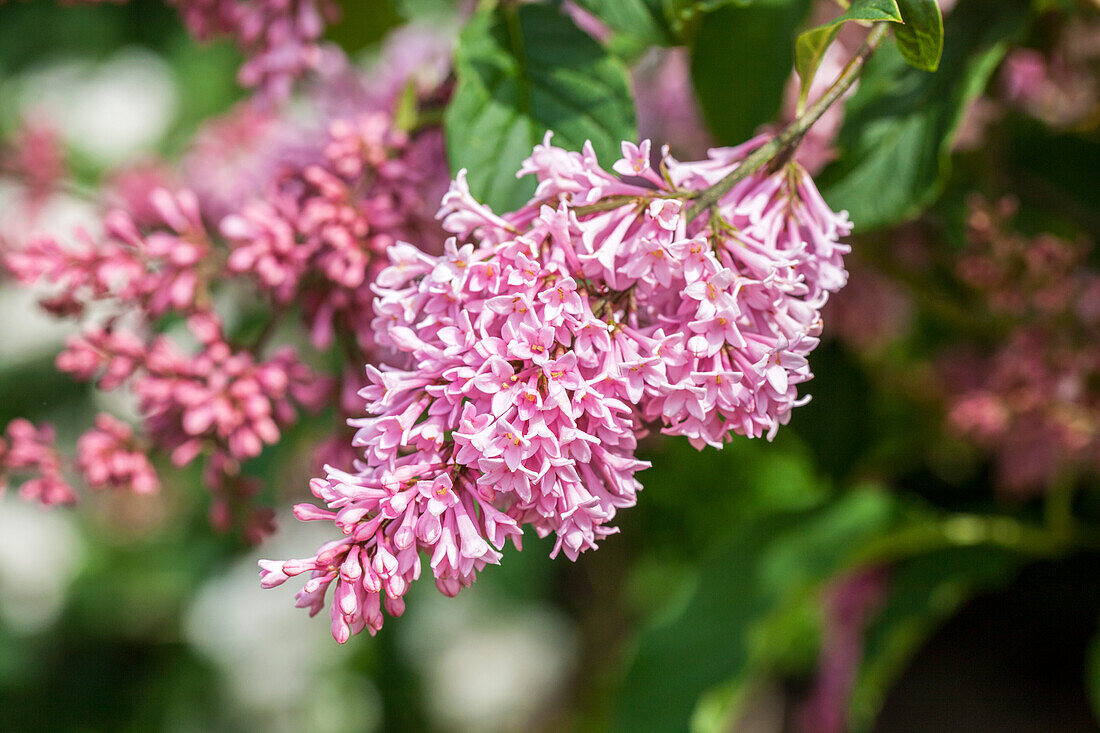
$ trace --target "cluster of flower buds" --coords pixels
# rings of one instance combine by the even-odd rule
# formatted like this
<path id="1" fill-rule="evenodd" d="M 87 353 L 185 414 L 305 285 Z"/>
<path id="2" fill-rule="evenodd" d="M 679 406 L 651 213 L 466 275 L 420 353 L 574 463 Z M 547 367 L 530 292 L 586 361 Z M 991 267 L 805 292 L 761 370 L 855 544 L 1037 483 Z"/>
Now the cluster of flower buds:
<path id="1" fill-rule="evenodd" d="M 472 198 L 461 172 L 443 201 L 440 217 L 451 236 L 441 256 L 431 256 L 406 243 L 390 248 L 390 266 L 376 278 L 375 329 L 378 341 L 401 357 L 393 367 L 367 368 L 370 384 L 361 392 L 371 416 L 353 421 L 362 458 L 351 473 L 333 468 L 310 486 L 327 510 L 305 503 L 295 508 L 299 519 L 333 521 L 343 534 L 309 559 L 261 562 L 262 582 L 269 588 L 298 573 L 311 575 L 297 601 L 315 613 L 323 609 L 328 586 L 336 586 L 330 608 L 333 635 L 340 643 L 364 628 L 376 633 L 386 612 L 400 615 L 406 589 L 421 573 L 421 552 L 427 558 L 438 588 L 450 596 L 474 581 L 477 571 L 498 561 L 509 537 L 518 548 L 524 524 L 556 539 L 553 551 L 573 559 L 616 530 L 609 525 L 619 509 L 634 505 L 640 485 L 634 474 L 648 465 L 634 456 L 638 438 L 654 423 L 666 434 L 686 436 L 696 447 L 720 446 L 734 435 L 772 437 L 800 403 L 797 385 L 811 378 L 806 358 L 819 341 L 821 305 L 845 280 L 847 217 L 830 211 L 798 163 L 746 176 L 710 211 L 689 221 L 688 206 L 700 193 L 734 171 L 763 137 L 736 148 L 714 150 L 706 161 L 680 162 L 663 152 L 658 170 L 651 167 L 649 144 L 626 143 L 612 173 L 602 168 L 589 145 L 580 154 L 554 147 L 547 136 L 519 171 L 539 179 L 534 200 L 515 212 L 498 215 Z"/>
<path id="2" fill-rule="evenodd" d="M 186 26 L 200 40 L 222 36 L 233 38 L 247 58 L 237 75 L 242 85 L 259 89 L 267 96 L 279 99 L 289 96 L 294 81 L 305 73 L 320 67 L 325 51 L 320 40 L 326 25 L 338 17 L 338 7 L 330 0 L 171 0 L 178 8 Z"/>
<path id="3" fill-rule="evenodd" d="M 1001 87 L 1005 101 L 1055 128 L 1068 129 L 1090 127 L 1100 106 L 1100 97 L 1095 80 L 1096 69 L 1100 62 L 1100 24 L 1095 15 L 1079 15 L 1067 13 L 1055 21 L 1044 37 L 1053 39 L 1053 43 L 1046 49 L 1015 48 L 1007 55 L 1001 71 Z"/>
<path id="4" fill-rule="evenodd" d="M 63 244 L 50 234 L 34 237 L 25 247 L 9 253 L 5 263 L 9 271 L 23 284 L 30 285 L 44 277 L 55 287 L 55 295 L 42 304 L 56 315 L 80 315 L 91 301 L 110 299 L 139 308 L 155 319 L 170 311 L 193 312 L 208 295 L 200 266 L 208 266 L 212 246 L 206 235 L 194 195 L 187 190 L 174 194 L 164 189 L 156 189 L 149 195 L 149 202 L 158 215 L 157 227 L 142 233 L 132 217 L 123 210 L 110 211 L 103 220 L 105 237 L 97 238 L 82 230 L 77 231 L 73 244 Z"/>
<path id="5" fill-rule="evenodd" d="M 151 494 L 160 491 L 160 481 L 148 457 L 135 437 L 132 427 L 108 414 L 102 413 L 95 418 L 95 427 L 80 437 L 77 447 L 77 466 L 90 487 L 97 490 L 108 489 L 131 491 L 137 494 Z"/>
<path id="6" fill-rule="evenodd" d="M 66 174 L 65 152 L 56 129 L 45 119 L 32 116 L 24 120 L 9 144 L 0 147 L 0 173 L 11 175 L 21 182 L 25 191 L 25 203 L 32 217 L 45 200 L 53 193 Z"/>
<path id="7" fill-rule="evenodd" d="M 18 491 L 24 499 L 40 502 L 47 505 L 73 503 L 77 498 L 63 475 L 62 460 L 56 448 L 56 441 L 53 429 L 48 426 L 36 426 L 23 419 L 16 419 L 9 424 L 0 440 L 0 491 L 4 490 L 11 479 L 17 475 L 25 478 Z"/>
<path id="8" fill-rule="evenodd" d="M 974 197 L 968 222 L 969 247 L 957 264 L 957 277 L 974 291 L 998 325 L 1007 328 L 1007 339 L 991 354 L 950 358 L 944 365 L 949 391 L 949 420 L 954 428 L 994 454 L 999 486 L 1016 494 L 1042 491 L 1074 471 L 1100 468 L 1100 349 L 1100 275 L 1082 266 L 1090 250 L 1087 243 L 1044 234 L 1032 238 L 1012 231 L 1010 223 L 1016 204 L 1009 198 L 993 203 Z"/>
<path id="9" fill-rule="evenodd" d="M 241 461 L 259 455 L 264 445 L 278 442 L 281 428 L 296 420 L 298 405 L 314 412 L 326 404 L 332 391 L 331 382 L 300 362 L 288 346 L 261 360 L 248 348 L 231 344 L 210 304 L 218 276 L 212 260 L 216 249 L 205 232 L 194 196 L 186 191 L 175 194 L 157 188 L 149 199 L 160 218 L 159 225 L 139 228 L 128 214 L 117 209 L 105 216 L 102 239 L 81 232 L 71 245 L 43 235 L 5 257 L 5 266 L 18 280 L 29 285 L 43 278 L 55 287 L 41 304 L 57 315 L 82 315 L 91 310 L 85 329 L 70 338 L 57 360 L 57 368 L 81 380 L 95 380 L 105 392 L 126 386 L 136 396 L 143 421 L 142 437 L 153 447 L 169 452 L 175 465 L 185 465 L 204 452 L 223 474 L 236 475 Z M 104 417 L 78 442 L 78 465 L 91 487 L 116 486 L 147 494 L 159 486 L 154 471 L 125 426 Z M 157 330 L 165 315 L 185 316 L 190 338 L 198 348 L 186 348 Z"/>
<path id="10" fill-rule="evenodd" d="M 395 127 L 389 114 L 375 112 L 332 121 L 320 161 L 287 171 L 269 187 L 264 196 L 245 203 L 240 213 L 224 218 L 220 228 L 232 248 L 226 264 L 230 272 L 255 277 L 258 286 L 278 307 L 301 303 L 311 326 L 312 343 L 321 348 L 332 344 L 335 331 L 341 326 L 353 334 L 362 349 L 373 347 L 371 292 L 369 285 L 386 263 L 385 252 L 398 241 L 432 242 L 442 239 L 430 213 L 446 179 L 440 130 L 431 128 L 413 136 Z"/>
<path id="11" fill-rule="evenodd" d="M 152 167 L 121 176 L 106 197 L 117 205 L 106 213 L 96 234 L 78 230 L 71 238 L 41 235 L 10 245 L 0 260 L 6 271 L 27 286 L 45 281 L 50 286 L 41 304 L 54 315 L 82 317 L 84 326 L 57 358 L 58 369 L 107 391 L 123 388 L 133 396 L 142 421 L 138 432 L 105 417 L 79 441 L 76 465 L 91 487 L 115 486 L 146 494 L 159 485 L 145 454 L 166 454 L 177 467 L 203 459 L 205 483 L 215 496 L 211 519 L 219 527 L 239 523 L 255 538 L 271 525 L 270 512 L 250 505 L 257 488 L 241 465 L 278 441 L 302 410 L 315 413 L 341 399 L 339 452 L 327 447 L 324 455 L 345 466 L 352 460 L 344 421 L 361 410 L 362 363 L 373 359 L 371 284 L 386 262 L 385 251 L 399 239 L 441 243 L 443 237 L 434 213 L 447 182 L 441 132 L 430 124 L 410 131 L 398 126 L 396 89 L 412 90 L 427 104 L 438 103 L 436 87 L 419 88 L 420 63 L 433 60 L 438 42 L 403 51 L 387 73 L 366 75 L 348 64 L 310 89 L 310 100 L 340 99 L 338 103 L 319 105 L 309 120 L 299 120 L 293 111 L 245 103 L 208 127 L 178 173 Z M 341 352 L 335 376 L 306 365 L 290 345 L 309 338 L 318 346 Z M 262 324 L 248 321 L 258 301 L 265 305 Z M 219 178 L 219 185 L 189 189 L 186 184 Z M 236 164 L 218 169 L 214 149 Z M 292 326 L 300 316 L 307 334 Z"/>

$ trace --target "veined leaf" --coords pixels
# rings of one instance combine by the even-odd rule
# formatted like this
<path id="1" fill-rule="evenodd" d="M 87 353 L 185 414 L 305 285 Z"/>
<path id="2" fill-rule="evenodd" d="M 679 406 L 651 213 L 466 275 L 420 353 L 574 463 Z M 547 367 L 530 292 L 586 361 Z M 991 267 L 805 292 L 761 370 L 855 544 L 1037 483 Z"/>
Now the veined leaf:
<path id="1" fill-rule="evenodd" d="M 730 540 L 703 564 L 693 591 L 677 609 L 642 631 L 621 692 L 614 726 L 616 730 L 681 730 L 688 726 L 700 696 L 727 680 L 752 681 L 752 661 L 761 655 L 754 647 L 754 630 L 792 609 L 791 602 L 849 566 L 855 549 L 872 538 L 881 536 L 904 519 L 905 511 L 889 493 L 860 489 L 828 505 L 810 511 L 769 517 L 735 529 Z"/>
<path id="2" fill-rule="evenodd" d="M 846 104 L 845 121 L 838 138 L 840 157 L 819 179 L 826 200 L 836 209 L 848 209 L 858 232 L 893 224 L 917 215 L 939 195 L 948 174 L 953 137 L 968 104 L 982 92 L 1004 54 L 1009 39 L 1021 28 L 1029 6 L 1026 0 L 972 0 L 958 5 L 945 34 L 942 67 L 935 75 L 920 71 L 907 64 L 898 49 L 888 45 L 876 52 L 865 69 L 858 90 Z"/>
<path id="3" fill-rule="evenodd" d="M 477 14 L 462 32 L 456 54 L 457 87 L 444 119 L 449 159 L 453 170 L 468 168 L 468 179 L 473 195 L 501 211 L 515 208 L 526 202 L 535 188 L 533 179 L 516 180 L 516 171 L 548 129 L 555 132 L 555 144 L 577 150 L 590 139 L 597 154 L 608 161 L 618 158 L 621 140 L 636 138 L 633 105 L 625 66 L 566 17 L 547 5 L 510 5 Z"/>
<path id="4" fill-rule="evenodd" d="M 663 1 L 659 0 L 578 0 L 578 5 L 599 19 L 612 29 L 649 45 L 674 45 L 677 41 L 666 20 Z"/>
<path id="5" fill-rule="evenodd" d="M 699 26 L 692 49 L 691 73 L 698 100 L 711 130 L 719 141 L 726 144 L 737 144 L 749 138 L 760 125 L 774 120 L 780 109 L 793 58 L 793 39 L 809 8 L 807 0 L 788 0 L 783 3 L 772 3 L 740 7 L 732 4 L 708 15 Z"/>
<path id="6" fill-rule="evenodd" d="M 804 32 L 797 38 L 795 50 L 795 67 L 801 82 L 800 100 L 804 103 L 815 74 L 828 48 L 832 44 L 844 23 L 851 21 L 877 22 L 882 21 L 902 23 L 903 19 L 897 0 L 854 0 L 846 12 L 829 22 Z"/>
<path id="7" fill-rule="evenodd" d="M 900 53 L 910 65 L 925 71 L 936 71 L 942 54 L 944 33 L 942 16 L 937 0 L 898 0 L 898 5 L 905 23 L 894 29 L 895 39 Z"/>

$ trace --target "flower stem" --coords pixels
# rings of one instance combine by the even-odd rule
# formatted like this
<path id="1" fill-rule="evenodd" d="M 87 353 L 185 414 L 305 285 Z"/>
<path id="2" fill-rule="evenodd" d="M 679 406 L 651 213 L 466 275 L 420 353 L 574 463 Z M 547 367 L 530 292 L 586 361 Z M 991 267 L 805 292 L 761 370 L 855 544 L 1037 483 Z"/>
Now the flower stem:
<path id="1" fill-rule="evenodd" d="M 1074 493 L 1076 486 L 1076 476 L 1072 470 L 1063 468 L 1049 486 L 1044 501 L 1044 517 L 1045 525 L 1051 533 L 1060 536 L 1069 536 L 1073 534 L 1075 527 L 1073 508 Z"/>
<path id="2" fill-rule="evenodd" d="M 773 138 L 747 156 L 738 168 L 720 181 L 701 192 L 686 213 L 689 222 L 714 205 L 740 182 L 770 162 L 783 152 L 795 146 L 809 129 L 855 82 L 867 60 L 877 48 L 888 29 L 886 22 L 874 24 L 863 45 L 847 65 L 829 89 L 810 107 Z"/>
<path id="3" fill-rule="evenodd" d="M 1100 539 L 1093 533 L 1080 530 L 1056 530 L 1023 522 L 1009 516 L 969 514 L 957 514 L 940 519 L 914 524 L 871 543 L 857 554 L 855 564 L 860 565 L 893 562 L 945 549 L 980 546 L 1004 549 L 1027 557 L 1050 558 L 1064 557 L 1078 551 L 1095 551 L 1100 549 Z"/>

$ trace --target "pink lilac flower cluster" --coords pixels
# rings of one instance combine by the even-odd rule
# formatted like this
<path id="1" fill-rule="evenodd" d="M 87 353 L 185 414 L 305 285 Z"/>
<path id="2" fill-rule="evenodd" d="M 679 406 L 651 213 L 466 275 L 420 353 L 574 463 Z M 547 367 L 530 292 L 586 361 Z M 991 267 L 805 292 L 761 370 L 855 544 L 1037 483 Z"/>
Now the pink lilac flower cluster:
<path id="1" fill-rule="evenodd" d="M 76 460 L 70 469 L 80 475 L 89 487 L 96 490 L 113 489 L 147 494 L 157 492 L 160 486 L 157 474 L 130 426 L 108 414 L 102 413 L 96 417 L 94 429 L 84 434 L 78 441 Z M 10 423 L 0 440 L 0 492 L 15 477 L 23 477 L 19 492 L 22 498 L 47 505 L 76 503 L 78 495 L 65 477 L 65 460 L 57 448 L 55 432 L 50 425 L 36 426 L 24 419 L 16 419 Z"/>
<path id="2" fill-rule="evenodd" d="M 24 284 L 29 285 L 44 277 L 54 286 L 55 294 L 42 304 L 57 315 L 80 315 L 91 301 L 109 299 L 129 304 L 146 311 L 154 319 L 172 310 L 191 312 L 199 308 L 198 301 L 207 298 L 205 277 L 197 270 L 198 264 L 208 261 L 211 245 L 202 223 L 194 195 L 187 190 L 174 194 L 165 189 L 156 189 L 149 195 L 149 202 L 160 217 L 155 226 L 142 233 L 129 213 L 119 209 L 110 211 L 103 220 L 104 237 L 95 237 L 83 229 L 77 231 L 72 244 L 64 244 L 52 235 L 37 235 L 24 247 L 8 254 L 5 263 L 10 272 Z"/>
<path id="3" fill-rule="evenodd" d="M 226 265 L 231 273 L 254 276 L 260 289 L 279 307 L 299 302 L 305 310 L 314 344 L 322 348 L 330 345 L 339 326 L 353 334 L 362 349 L 373 348 L 371 283 L 385 264 L 385 252 L 398 241 L 438 242 L 438 227 L 430 215 L 433 192 L 446 179 L 440 130 L 430 129 L 413 136 L 395 127 L 388 113 L 375 112 L 332 121 L 321 161 L 288 171 L 271 185 L 264 196 L 246 203 L 239 214 L 230 215 L 221 222 L 221 231 L 232 247 Z"/>
<path id="4" fill-rule="evenodd" d="M 972 199 L 968 227 L 969 246 L 957 265 L 958 278 L 972 289 L 995 323 L 1007 333 L 1000 346 L 986 355 L 963 355 L 947 358 L 943 367 L 949 389 L 949 422 L 955 429 L 995 455 L 998 483 L 1004 490 L 1020 494 L 1040 493 L 1070 472 L 1100 469 L 1100 346 L 1100 275 L 1083 266 L 1089 250 L 1087 242 L 1066 240 L 1046 233 L 1032 238 L 1011 230 L 1010 221 L 1016 203 L 1007 199 L 992 203 L 979 198 Z"/>
<path id="5" fill-rule="evenodd" d="M 77 466 L 90 487 L 94 489 L 112 489 L 130 491 L 139 494 L 151 494 L 160 491 L 160 481 L 148 457 L 137 440 L 131 426 L 106 413 L 100 413 L 95 420 L 95 427 L 81 436 L 77 445 Z"/>
<path id="6" fill-rule="evenodd" d="M 56 129 L 44 118 L 31 115 L 24 120 L 9 143 L 0 148 L 0 173 L 12 176 L 20 182 L 24 189 L 27 207 L 32 217 L 46 200 L 54 193 L 67 174 L 64 148 Z"/>
<path id="7" fill-rule="evenodd" d="M 177 467 L 203 460 L 205 485 L 215 494 L 211 515 L 216 526 L 241 525 L 249 536 L 258 537 L 271 523 L 271 512 L 251 506 L 258 487 L 242 465 L 278 441 L 303 410 L 316 413 L 342 395 L 341 434 L 348 415 L 361 411 L 362 363 L 375 359 L 370 285 L 385 262 L 384 251 L 399 239 L 422 241 L 428 247 L 444 238 L 433 213 L 446 185 L 441 133 L 436 125 L 405 131 L 395 120 L 396 97 L 367 90 L 373 84 L 399 85 L 384 74 L 367 76 L 347 64 L 330 80 L 335 88 L 310 90 L 311 101 L 340 97 L 339 115 L 327 117 L 329 106 L 300 123 L 292 110 L 279 111 L 248 104 L 231 111 L 228 121 L 212 123 L 181 172 L 149 164 L 117 177 L 104 196 L 116 204 L 102 217 L 101 232 L 76 231 L 72 238 L 39 235 L 5 253 L 0 262 L 21 284 L 49 283 L 42 305 L 56 316 L 80 316 L 86 324 L 57 358 L 58 369 L 107 391 L 125 388 L 134 398 L 142 420 L 138 432 L 104 418 L 79 441 L 77 465 L 92 488 L 109 485 L 147 494 L 158 484 L 150 464 L 137 460 L 143 453 L 165 453 Z M 214 165 L 209 150 L 239 152 L 236 182 L 203 190 L 203 197 L 179 184 L 200 180 L 205 172 L 231 173 Z M 287 343 L 309 338 L 325 349 L 335 343 L 341 356 L 335 377 L 307 366 Z M 223 319 L 220 313 L 255 312 L 257 300 L 266 304 L 266 323 L 249 328 L 239 316 Z M 340 436 L 341 451 L 327 445 L 324 455 L 341 465 L 351 464 L 347 436 Z M 418 67 L 407 52 L 395 67 L 412 76 Z M 426 88 L 420 98 L 439 105 L 438 89 Z M 291 325 L 299 317 L 305 322 L 306 335 Z M 248 136 L 253 129 L 275 130 L 269 135 Z"/>
<path id="8" fill-rule="evenodd" d="M 298 504 L 297 518 L 334 522 L 343 535 L 306 559 L 260 563 L 265 588 L 308 572 L 297 604 L 319 613 L 330 585 L 332 633 L 340 643 L 361 630 L 379 631 L 386 613 L 400 615 L 408 585 L 422 573 L 422 552 L 440 591 L 453 596 L 489 564 L 497 564 L 508 538 L 519 548 L 523 526 L 530 525 L 539 536 L 555 535 L 554 551 L 573 559 L 616 530 L 609 525 L 619 510 L 633 505 L 640 486 L 634 474 L 648 465 L 634 456 L 638 438 L 654 423 L 666 434 L 687 436 L 695 446 L 720 446 L 734 435 L 772 437 L 800 403 L 797 385 L 811 378 L 806 358 L 818 343 L 820 306 L 845 282 L 843 237 L 850 231 L 846 215 L 829 211 L 807 174 L 794 162 L 775 173 L 750 175 L 725 196 L 713 212 L 689 221 L 685 214 L 690 199 L 734 170 L 763 137 L 736 148 L 714 150 L 706 161 L 682 163 L 664 154 L 658 169 L 651 168 L 649 144 L 626 143 L 611 172 L 602 168 L 589 145 L 580 154 L 552 146 L 548 135 L 519 171 L 539 179 L 534 200 L 517 211 L 500 216 L 473 199 L 461 172 L 443 200 L 440 216 L 451 237 L 442 256 L 432 256 L 405 243 L 390 248 L 390 266 L 377 276 L 374 328 L 379 342 L 399 355 L 392 367 L 367 367 L 370 383 L 361 393 L 371 417 L 352 420 L 362 457 L 351 472 L 331 468 L 310 487 L 327 508 Z"/>
<path id="9" fill-rule="evenodd" d="M 23 419 L 16 419 L 9 424 L 0 440 L 0 493 L 4 490 L 12 478 L 20 476 L 25 478 L 18 491 L 24 499 L 40 502 L 47 505 L 73 503 L 77 498 L 63 475 L 62 460 L 56 448 L 56 439 L 53 429 L 48 426 L 36 426 Z"/>
<path id="10" fill-rule="evenodd" d="M 53 284 L 53 291 L 41 304 L 56 315 L 81 315 L 92 310 L 84 330 L 68 339 L 66 348 L 57 358 L 57 368 L 81 380 L 94 380 L 104 392 L 126 387 L 136 396 L 143 419 L 143 436 L 154 447 L 169 452 L 174 463 L 183 466 L 206 452 L 208 471 L 214 469 L 211 489 L 234 482 L 241 461 L 259 455 L 263 446 L 278 442 L 281 428 L 295 421 L 298 406 L 314 411 L 321 409 L 331 391 L 328 381 L 300 362 L 291 348 L 280 349 L 261 361 L 250 349 L 229 343 L 211 306 L 216 275 L 211 258 L 214 245 L 206 235 L 194 196 L 186 191 L 174 194 L 159 188 L 151 194 L 151 204 L 161 216 L 159 226 L 140 229 L 124 210 L 109 211 L 104 220 L 104 237 L 97 238 L 81 231 L 70 245 L 44 235 L 6 256 L 5 265 L 18 280 L 29 285 L 41 279 Z M 122 426 L 103 420 L 78 442 L 78 464 L 90 486 L 124 485 L 141 494 L 154 490 L 157 482 L 149 464 L 138 461 Z M 189 349 L 157 331 L 159 320 L 166 315 L 184 316 L 196 349 Z M 102 451 L 113 455 L 110 466 L 95 467 Z"/>
<path id="11" fill-rule="evenodd" d="M 325 27 L 338 17 L 338 7 L 330 0 L 171 0 L 171 4 L 177 5 L 186 26 L 200 40 L 224 35 L 234 39 L 247 58 L 238 73 L 240 84 L 262 90 L 267 96 L 282 99 L 290 95 L 294 81 L 305 73 L 321 67 L 326 51 L 320 40 Z"/>
<path id="12" fill-rule="evenodd" d="M 228 215 L 240 212 L 251 200 L 269 197 L 275 181 L 299 177 L 308 166 L 329 166 L 325 145 L 333 121 L 342 120 L 341 125 L 354 125 L 357 119 L 381 112 L 391 116 L 411 90 L 424 109 L 440 110 L 450 95 L 451 39 L 432 28 L 408 24 L 387 36 L 378 58 L 364 71 L 338 56 L 298 90 L 292 113 L 247 99 L 225 114 L 204 124 L 179 166 L 180 181 L 198 195 L 205 217 L 215 225 Z M 449 179 L 432 125 L 417 125 L 425 135 L 407 133 L 404 146 L 415 150 L 409 172 L 420 177 L 428 187 L 419 197 L 432 203 L 425 210 L 429 219 Z"/>
<path id="13" fill-rule="evenodd" d="M 1054 31 L 1055 42 L 1048 49 L 1016 48 L 1007 55 L 1001 70 L 1001 90 L 1007 102 L 1054 127 L 1061 129 L 1092 126 L 1100 109 L 1100 93 L 1095 82 L 1100 68 L 1100 22 L 1094 17 L 1067 14 L 1065 20 Z"/>

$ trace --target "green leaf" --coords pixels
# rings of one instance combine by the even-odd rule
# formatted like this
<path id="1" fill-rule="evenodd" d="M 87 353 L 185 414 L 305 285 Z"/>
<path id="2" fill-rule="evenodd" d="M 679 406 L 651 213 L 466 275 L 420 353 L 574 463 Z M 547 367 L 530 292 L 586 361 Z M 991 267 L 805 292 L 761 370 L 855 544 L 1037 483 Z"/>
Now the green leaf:
<path id="1" fill-rule="evenodd" d="M 691 74 L 698 100 L 711 130 L 720 142 L 728 144 L 740 143 L 752 136 L 759 126 L 775 119 L 781 107 L 783 93 L 793 60 L 793 38 L 809 7 L 809 0 L 790 0 L 786 2 L 747 7 L 729 6 L 708 15 L 699 26 L 691 54 Z"/>
<path id="2" fill-rule="evenodd" d="M 939 195 L 947 178 L 954 135 L 969 102 L 981 93 L 1006 50 L 1008 40 L 1021 28 L 1029 6 L 1027 0 L 972 0 L 958 5 L 946 30 L 941 70 L 933 76 L 909 66 L 895 47 L 882 47 L 869 61 L 856 93 L 846 104 L 845 121 L 838 138 L 840 157 L 819 179 L 826 199 L 835 208 L 848 210 L 858 231 L 862 232 L 915 217 Z"/>
<path id="3" fill-rule="evenodd" d="M 342 3 L 339 21 L 326 28 L 325 37 L 337 43 L 351 55 L 383 39 L 390 30 L 398 26 L 402 21 L 402 17 L 390 0 L 361 0 L 360 2 Z"/>
<path id="4" fill-rule="evenodd" d="M 944 33 L 942 16 L 937 0 L 898 0 L 898 5 L 905 23 L 895 28 L 894 33 L 897 46 L 902 56 L 910 65 L 925 71 L 936 71 L 942 54 Z"/>
<path id="5" fill-rule="evenodd" d="M 408 21 L 418 20 L 437 21 L 447 21 L 456 19 L 459 15 L 461 9 L 451 0 L 395 0 L 394 7 L 400 16 Z"/>
<path id="6" fill-rule="evenodd" d="M 580 6 L 602 21 L 610 28 L 648 45 L 674 45 L 677 41 L 665 17 L 663 3 L 659 0 L 577 0 Z"/>
<path id="7" fill-rule="evenodd" d="M 674 608 L 642 631 L 620 693 L 615 730 L 679 730 L 687 726 L 700 695 L 729 680 L 741 687 L 755 679 L 752 660 L 761 656 L 759 646 L 765 626 L 792 630 L 780 636 L 789 641 L 798 638 L 805 619 L 790 609 L 825 580 L 849 566 L 854 548 L 887 531 L 901 520 L 905 513 L 891 494 L 872 490 L 855 491 L 824 507 L 750 522 L 735 528 L 730 540 L 704 562 L 691 592 Z M 704 710 L 696 720 L 702 725 L 707 714 Z"/>
<path id="8" fill-rule="evenodd" d="M 1020 563 L 1019 557 L 1004 550 L 982 547 L 944 549 L 897 564 L 890 575 L 888 596 L 865 632 L 863 656 L 849 705 L 849 727 L 854 731 L 870 730 L 890 689 L 911 658 L 941 626 L 966 602 L 977 595 L 1007 585 Z"/>
<path id="9" fill-rule="evenodd" d="M 882 21 L 901 23 L 903 19 L 896 0 L 854 0 L 846 12 L 829 22 L 804 32 L 797 38 L 795 50 L 795 67 L 801 81 L 800 101 L 804 104 L 815 74 L 828 48 L 836 37 L 844 23 L 851 21 L 877 22 Z"/>
<path id="10" fill-rule="evenodd" d="M 394 116 L 394 125 L 397 129 L 409 132 L 417 127 L 419 114 L 418 110 L 417 87 L 414 80 L 406 84 L 397 100 Z"/>
<path id="11" fill-rule="evenodd" d="M 708 14 L 731 6 L 745 8 L 751 7 L 758 8 L 785 6 L 791 4 L 792 0 L 664 0 L 665 16 L 674 36 L 684 42 L 691 43 L 702 19 L 709 23 Z"/>
<path id="12" fill-rule="evenodd" d="M 462 32 L 456 54 L 457 87 L 444 119 L 449 159 L 453 170 L 466 167 L 472 194 L 498 210 L 511 210 L 525 203 L 534 191 L 533 179 L 516 180 L 516 170 L 548 130 L 554 130 L 556 145 L 577 149 L 590 139 L 597 154 L 607 162 L 618 157 L 621 140 L 636 138 L 633 106 L 626 69 L 620 62 L 558 11 L 545 5 L 508 5 L 496 11 L 484 11 L 476 15 Z"/>

